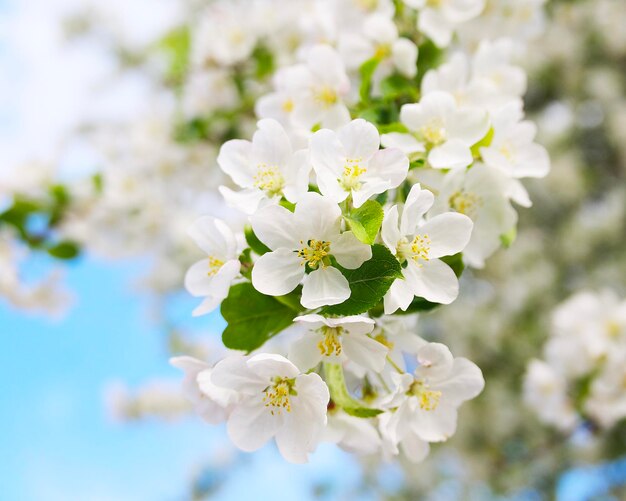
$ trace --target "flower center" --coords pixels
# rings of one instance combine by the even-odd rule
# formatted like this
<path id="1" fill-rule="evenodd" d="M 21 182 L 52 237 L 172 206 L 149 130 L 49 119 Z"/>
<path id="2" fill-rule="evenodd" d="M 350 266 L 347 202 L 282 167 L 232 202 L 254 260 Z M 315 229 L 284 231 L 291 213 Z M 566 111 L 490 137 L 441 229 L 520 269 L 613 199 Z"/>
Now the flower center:
<path id="1" fill-rule="evenodd" d="M 432 120 L 426 125 L 422 126 L 419 130 L 421 136 L 429 147 L 434 147 L 439 145 L 446 141 L 446 130 L 442 120 L 438 118 Z"/>
<path id="2" fill-rule="evenodd" d="M 449 199 L 449 204 L 452 209 L 459 213 L 467 215 L 471 217 L 475 216 L 478 207 L 482 206 L 482 198 L 476 194 L 462 190 L 460 190 L 452 194 Z"/>
<path id="3" fill-rule="evenodd" d="M 224 264 L 225 263 L 221 260 L 213 256 L 209 256 L 208 259 L 208 266 L 209 270 L 207 273 L 208 276 L 211 277 L 218 273 L 218 272 Z"/>
<path id="4" fill-rule="evenodd" d="M 426 6 L 432 8 L 437 8 L 441 6 L 442 2 L 442 0 L 427 0 L 426 2 Z"/>
<path id="5" fill-rule="evenodd" d="M 272 415 L 276 414 L 280 415 L 283 409 L 291 413 L 291 407 L 290 396 L 298 395 L 295 389 L 295 379 L 277 377 L 273 379 L 273 383 L 264 390 L 264 395 L 263 399 L 265 407 L 269 408 Z"/>
<path id="6" fill-rule="evenodd" d="M 393 350 L 394 346 L 394 343 L 387 337 L 383 331 L 380 332 L 372 338 L 388 348 L 389 350 Z"/>
<path id="7" fill-rule="evenodd" d="M 315 100 L 323 106 L 321 107 L 328 108 L 334 105 L 338 101 L 338 97 L 336 91 L 331 87 L 327 85 L 323 85 L 314 89 L 313 94 Z"/>
<path id="8" fill-rule="evenodd" d="M 351 159 L 346 157 L 344 167 L 341 179 L 339 181 L 343 188 L 347 191 L 354 189 L 358 190 L 361 185 L 360 178 L 367 170 L 366 168 L 361 166 L 363 159 L 359 158 Z"/>
<path id="9" fill-rule="evenodd" d="M 429 255 L 431 240 L 428 234 L 417 234 L 410 242 L 405 238 L 402 239 L 398 245 L 397 250 L 398 255 L 402 260 L 411 259 L 420 266 L 421 266 L 420 260 L 425 261 L 429 261 Z"/>
<path id="10" fill-rule="evenodd" d="M 510 143 L 506 142 L 500 146 L 499 151 L 509 162 L 513 162 L 514 158 L 514 154 L 513 149 Z"/>
<path id="11" fill-rule="evenodd" d="M 355 0 L 355 3 L 359 6 L 365 10 L 370 11 L 374 10 L 378 5 L 378 0 Z"/>
<path id="12" fill-rule="evenodd" d="M 391 48 L 389 44 L 378 44 L 375 49 L 374 58 L 381 60 L 386 58 L 390 56 L 391 54 Z"/>
<path id="13" fill-rule="evenodd" d="M 254 177 L 254 186 L 266 192 L 268 195 L 273 196 L 281 193 L 282 189 L 284 188 L 285 182 L 284 178 L 280 170 L 277 166 L 269 165 L 263 163 L 257 166 L 257 173 Z"/>
<path id="14" fill-rule="evenodd" d="M 323 267 L 324 267 L 330 264 L 328 258 L 330 254 L 330 242 L 326 241 L 311 239 L 306 242 L 306 245 L 301 239 L 300 243 L 302 246 L 300 250 L 296 251 L 298 256 L 303 259 L 303 265 L 306 264 L 312 269 L 317 269 L 321 263 Z"/>
<path id="15" fill-rule="evenodd" d="M 281 106 L 282 110 L 286 113 L 290 113 L 292 112 L 294 108 L 294 104 L 293 100 L 289 98 L 284 101 L 283 102 Z"/>
<path id="16" fill-rule="evenodd" d="M 612 320 L 611 320 L 606 323 L 607 334 L 608 332 L 609 337 L 613 338 L 617 338 L 620 334 L 621 330 L 621 326 L 616 321 Z"/>
<path id="17" fill-rule="evenodd" d="M 418 400 L 420 408 L 427 411 L 431 411 L 436 409 L 439 403 L 442 392 L 428 389 L 428 385 L 423 381 L 415 380 L 410 387 L 407 393 L 412 396 L 415 396 Z"/>
<path id="18" fill-rule="evenodd" d="M 326 327 L 321 328 L 324 337 L 317 345 L 320 352 L 323 356 L 329 356 L 333 355 L 338 356 L 342 353 L 342 347 L 340 337 L 343 333 L 343 327 Z"/>

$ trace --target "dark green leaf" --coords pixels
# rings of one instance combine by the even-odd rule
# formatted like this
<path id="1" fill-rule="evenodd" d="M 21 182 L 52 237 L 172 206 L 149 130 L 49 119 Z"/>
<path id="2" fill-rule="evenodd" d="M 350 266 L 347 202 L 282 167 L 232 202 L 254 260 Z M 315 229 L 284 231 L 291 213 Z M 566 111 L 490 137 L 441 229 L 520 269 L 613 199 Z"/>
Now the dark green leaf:
<path id="1" fill-rule="evenodd" d="M 402 278 L 400 263 L 397 260 L 385 246 L 377 244 L 372 246 L 372 258 L 366 262 L 359 268 L 355 270 L 348 270 L 337 266 L 350 283 L 351 294 L 350 298 L 341 304 L 325 307 L 322 313 L 336 315 L 354 315 L 362 313 L 374 307 L 381 300 L 396 278 Z"/>
<path id="2" fill-rule="evenodd" d="M 80 248 L 76 243 L 69 241 L 63 241 L 58 243 L 47 249 L 48 254 L 56 258 L 61 259 L 67 260 L 72 259 L 78 256 L 80 252 Z"/>
<path id="3" fill-rule="evenodd" d="M 224 300 L 221 306 L 221 314 L 228 324 L 222 335 L 223 343 L 227 348 L 249 352 L 260 347 L 269 339 L 290 325 L 297 314 L 293 309 L 278 301 L 273 297 L 262 294 L 254 289 L 251 283 L 241 283 L 231 287 L 228 297 Z"/>
<path id="4" fill-rule="evenodd" d="M 353 233 L 361 242 L 368 244 L 373 244 L 383 221 L 384 213 L 380 204 L 374 200 L 368 200 L 360 207 L 352 210 L 344 217 Z"/>
<path id="5" fill-rule="evenodd" d="M 380 62 L 378 58 L 375 57 L 366 61 L 360 66 L 359 71 L 361 78 L 361 82 L 359 90 L 361 101 L 365 102 L 369 101 L 372 81 L 373 76 Z"/>

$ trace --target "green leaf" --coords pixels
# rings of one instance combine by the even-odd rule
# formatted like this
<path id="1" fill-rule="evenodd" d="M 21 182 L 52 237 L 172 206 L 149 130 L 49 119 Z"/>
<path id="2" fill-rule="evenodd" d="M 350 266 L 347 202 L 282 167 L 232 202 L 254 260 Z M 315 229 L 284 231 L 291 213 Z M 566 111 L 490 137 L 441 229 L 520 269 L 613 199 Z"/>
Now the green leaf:
<path id="1" fill-rule="evenodd" d="M 380 86 L 382 97 L 387 100 L 401 99 L 412 102 L 419 101 L 419 95 L 418 86 L 416 82 L 398 74 L 394 74 L 382 80 Z"/>
<path id="2" fill-rule="evenodd" d="M 384 213 L 380 204 L 374 200 L 368 200 L 362 206 L 357 209 L 353 209 L 344 217 L 355 236 L 362 242 L 368 244 L 373 244 L 382 224 Z"/>
<path id="3" fill-rule="evenodd" d="M 271 251 L 271 249 L 261 242 L 253 231 L 252 227 L 248 225 L 245 227 L 244 232 L 246 241 L 253 252 L 260 256 L 264 255 L 266 253 Z"/>
<path id="4" fill-rule="evenodd" d="M 269 339 L 290 325 L 297 314 L 293 309 L 280 302 L 273 297 L 262 294 L 254 289 L 251 283 L 246 282 L 232 286 L 227 297 L 221 305 L 221 314 L 228 324 L 222 334 L 222 341 L 227 348 L 249 352 L 260 347 Z"/>
<path id="5" fill-rule="evenodd" d="M 504 248 L 508 248 L 515 242 L 517 235 L 517 228 L 514 226 L 508 231 L 500 236 L 500 240 Z"/>
<path id="6" fill-rule="evenodd" d="M 372 81 L 373 76 L 380 62 L 378 58 L 374 57 L 366 61 L 360 66 L 359 71 L 361 78 L 361 82 L 359 90 L 359 93 L 361 101 L 365 102 L 369 101 Z"/>
<path id="7" fill-rule="evenodd" d="M 190 56 L 191 38 L 189 27 L 184 26 L 171 30 L 157 43 L 157 49 L 163 52 L 168 59 L 168 65 L 166 77 L 170 82 L 177 84 L 181 83 L 188 69 Z"/>
<path id="8" fill-rule="evenodd" d="M 494 133 L 494 129 L 495 128 L 491 127 L 483 138 L 472 146 L 471 150 L 473 157 L 477 158 L 480 157 L 480 148 L 491 146 L 490 145 L 493 139 Z"/>
<path id="9" fill-rule="evenodd" d="M 441 304 L 432 302 L 420 297 L 416 297 L 409 306 L 406 311 L 397 310 L 396 314 L 410 314 L 418 312 L 425 312 L 430 311 L 442 305 Z M 458 279 L 462 274 L 465 268 L 465 266 L 462 257 L 462 252 L 451 256 L 445 256 L 440 259 L 451 267 Z"/>
<path id="10" fill-rule="evenodd" d="M 264 46 L 257 46 L 254 51 L 252 55 L 253 61 L 254 59 L 256 63 L 255 76 L 259 79 L 263 79 L 269 76 L 274 72 L 275 66 L 273 53 L 269 49 Z"/>
<path id="11" fill-rule="evenodd" d="M 80 248 L 75 242 L 67 241 L 63 241 L 58 243 L 47 249 L 48 254 L 55 258 L 67 260 L 72 259 L 78 256 L 80 252 Z"/>
<path id="12" fill-rule="evenodd" d="M 402 277 L 400 264 L 397 260 L 385 246 L 378 244 L 372 246 L 372 258 L 364 263 L 361 267 L 355 270 L 348 270 L 337 265 L 337 267 L 347 279 L 350 285 L 351 295 L 344 303 L 325 307 L 321 312 L 331 315 L 355 315 L 365 312 L 377 305 L 391 286 L 394 280 Z"/>
<path id="13" fill-rule="evenodd" d="M 325 380 L 329 388 L 331 397 L 334 403 L 340 407 L 347 413 L 354 416 L 364 418 L 374 417 L 382 412 L 381 410 L 367 407 L 364 403 L 354 398 L 348 391 L 346 385 L 342 366 L 340 364 L 324 363 L 324 370 Z"/>
<path id="14" fill-rule="evenodd" d="M 380 134 L 384 134 L 396 132 L 401 133 L 409 133 L 408 128 L 403 124 L 399 122 L 392 122 L 394 123 L 378 125 L 378 129 Z"/>

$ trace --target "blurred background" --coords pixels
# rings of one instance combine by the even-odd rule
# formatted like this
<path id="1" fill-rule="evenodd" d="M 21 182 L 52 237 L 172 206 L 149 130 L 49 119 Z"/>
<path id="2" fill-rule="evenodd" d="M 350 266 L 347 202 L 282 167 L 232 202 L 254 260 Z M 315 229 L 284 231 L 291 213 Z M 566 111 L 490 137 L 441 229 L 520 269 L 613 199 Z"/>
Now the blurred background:
<path id="1" fill-rule="evenodd" d="M 254 78 L 269 85 L 266 53 L 257 46 L 246 61 L 207 76 L 193 71 L 193 37 L 188 28 L 209 1 L 173 0 L 0 0 L 0 213 L 13 224 L 0 226 L 0 427 L 0 500 L 374 499 L 412 500 L 497 499 L 626 500 L 626 423 L 623 419 L 601 429 L 590 422 L 566 431 L 543 423 L 525 401 L 523 380 L 530 358 L 541 358 L 554 308 L 579 290 L 609 291 L 626 298 L 626 9 L 623 0 L 551 1 L 521 63 L 530 74 L 525 109 L 539 127 L 539 141 L 549 149 L 553 168 L 548 178 L 527 184 L 534 207 L 521 209 L 516 243 L 498 252 L 483 271 L 464 273 L 460 297 L 452 306 L 421 316 L 418 331 L 426 339 L 439 339 L 481 366 L 488 384 L 482 396 L 463 408 L 458 434 L 418 466 L 363 461 L 330 445 L 322 445 L 307 466 L 286 465 L 270 445 L 255 455 L 240 454 L 229 444 L 223 427 L 207 426 L 193 415 L 179 392 L 179 373 L 166 363 L 171 354 L 190 353 L 209 360 L 219 354 L 220 315 L 190 318 L 195 303 L 181 288 L 183 271 L 197 254 L 184 231 L 197 214 L 228 212 L 210 188 L 220 182 L 214 159 L 220 142 L 231 137 L 244 137 L 254 126 L 253 102 L 240 99 L 232 82 Z"/>

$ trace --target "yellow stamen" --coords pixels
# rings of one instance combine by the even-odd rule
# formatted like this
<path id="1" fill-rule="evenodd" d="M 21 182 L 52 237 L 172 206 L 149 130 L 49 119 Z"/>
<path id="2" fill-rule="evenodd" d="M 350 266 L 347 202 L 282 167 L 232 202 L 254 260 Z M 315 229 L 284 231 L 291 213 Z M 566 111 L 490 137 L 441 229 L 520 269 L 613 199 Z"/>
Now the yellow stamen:
<path id="1" fill-rule="evenodd" d="M 293 111 L 294 107 L 294 103 L 292 99 L 288 99 L 283 102 L 281 107 L 284 112 L 286 113 L 290 113 Z"/>
<path id="2" fill-rule="evenodd" d="M 321 104 L 324 108 L 328 108 L 337 103 L 338 99 L 337 93 L 334 89 L 326 85 L 318 87 L 313 90 L 314 99 Z"/>
<path id="3" fill-rule="evenodd" d="M 361 185 L 360 178 L 367 170 L 366 168 L 361 166 L 363 159 L 361 158 L 351 159 L 347 158 L 346 161 L 341 179 L 339 181 L 343 188 L 347 191 L 354 189 L 358 190 Z"/>
<path id="4" fill-rule="evenodd" d="M 257 166 L 257 173 L 254 177 L 254 186 L 266 192 L 268 195 L 273 196 L 280 194 L 285 185 L 285 181 L 280 169 L 276 166 L 269 165 L 262 163 Z"/>
<path id="5" fill-rule="evenodd" d="M 434 147 L 439 145 L 445 142 L 447 136 L 445 128 L 443 122 L 439 119 L 432 119 L 428 124 L 421 127 L 418 132 L 429 147 Z"/>
<path id="6" fill-rule="evenodd" d="M 342 335 L 343 331 L 342 327 L 332 327 L 325 326 L 321 330 L 325 338 L 319 342 L 317 346 L 323 356 L 340 355 L 342 351 L 342 347 L 340 337 Z"/>
<path id="7" fill-rule="evenodd" d="M 406 238 L 402 239 L 398 245 L 397 250 L 397 254 L 402 260 L 411 259 L 421 267 L 420 261 L 429 261 L 429 253 L 431 244 L 431 240 L 428 234 L 417 234 L 410 243 Z"/>
<path id="8" fill-rule="evenodd" d="M 209 256 L 208 259 L 208 264 L 209 270 L 207 273 L 208 276 L 211 277 L 218 273 L 218 272 L 224 264 L 225 263 L 221 260 L 213 256 Z"/>
<path id="9" fill-rule="evenodd" d="M 291 413 L 291 407 L 290 396 L 298 394 L 294 390 L 295 381 L 294 379 L 282 378 L 279 377 L 274 380 L 273 384 L 267 387 L 264 391 L 265 396 L 263 398 L 266 407 L 270 407 L 270 411 L 272 415 L 276 414 L 280 415 L 283 409 Z"/>
<path id="10" fill-rule="evenodd" d="M 301 240 L 300 243 L 302 246 L 300 250 L 296 251 L 298 256 L 303 259 L 302 265 L 308 264 L 311 269 L 317 269 L 321 263 L 324 268 L 327 264 L 327 258 L 330 254 L 330 242 L 312 239 L 305 242 Z"/>
<path id="11" fill-rule="evenodd" d="M 449 199 L 449 204 L 452 209 L 460 213 L 471 217 L 475 216 L 478 208 L 482 206 L 483 202 L 481 197 L 473 193 L 461 190 L 452 194 Z"/>
<path id="12" fill-rule="evenodd" d="M 431 411 L 436 409 L 439 403 L 442 392 L 428 389 L 428 385 L 424 381 L 415 380 L 409 389 L 408 394 L 417 397 L 419 402 L 420 408 L 427 411 Z"/>

